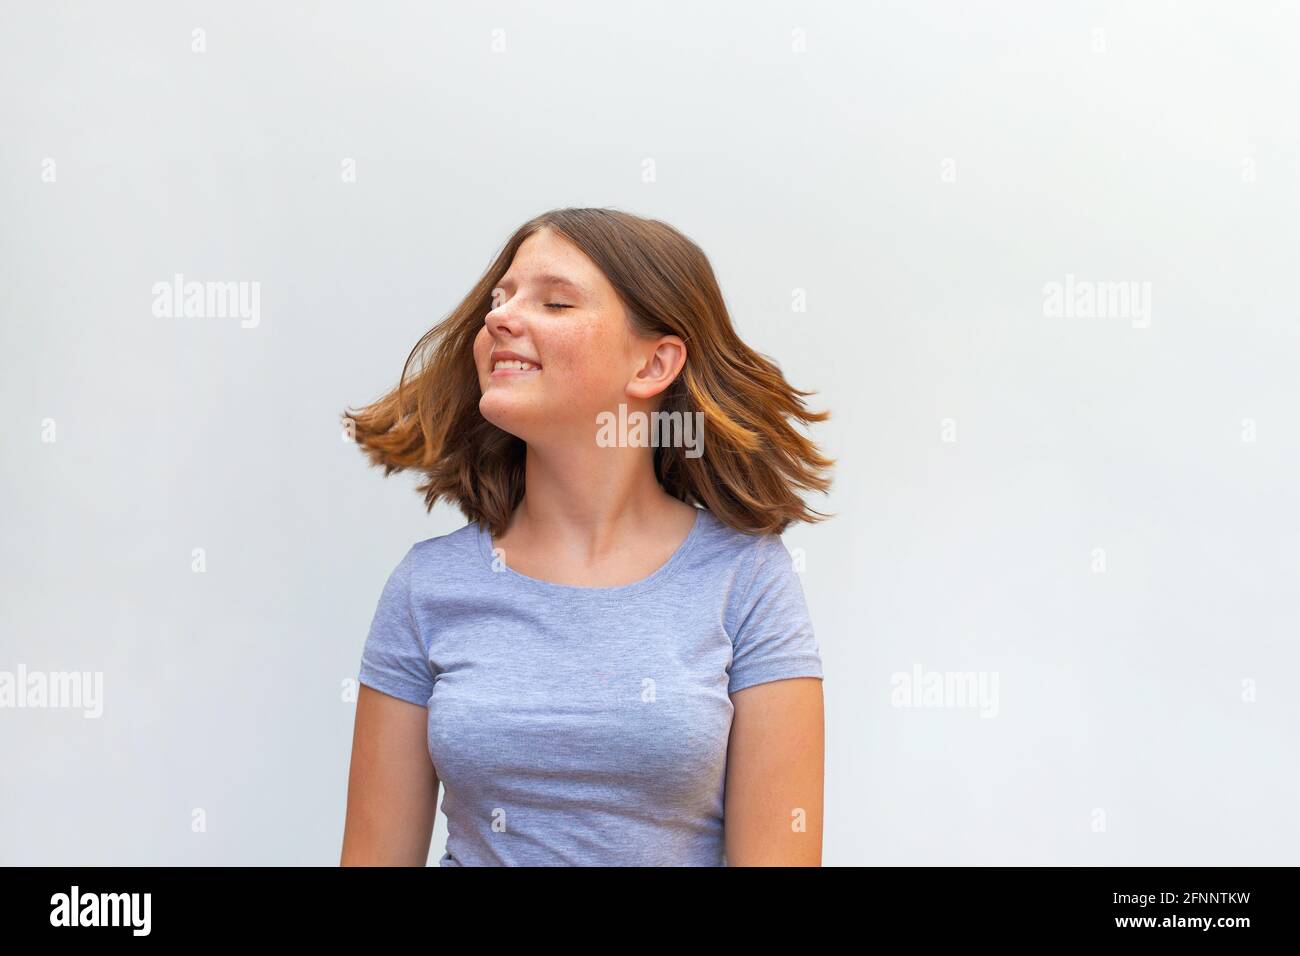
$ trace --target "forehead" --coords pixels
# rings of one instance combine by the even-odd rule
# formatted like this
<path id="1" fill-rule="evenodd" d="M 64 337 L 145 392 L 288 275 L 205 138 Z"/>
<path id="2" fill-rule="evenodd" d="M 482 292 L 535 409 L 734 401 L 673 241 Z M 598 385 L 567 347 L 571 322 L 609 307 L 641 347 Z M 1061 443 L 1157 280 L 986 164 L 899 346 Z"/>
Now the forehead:
<path id="1" fill-rule="evenodd" d="M 519 283 L 565 287 L 577 293 L 594 297 L 608 284 L 600 269 L 580 250 L 570 242 L 545 229 L 527 238 L 517 250 L 509 268 L 498 284 L 504 287 L 511 287 Z"/>

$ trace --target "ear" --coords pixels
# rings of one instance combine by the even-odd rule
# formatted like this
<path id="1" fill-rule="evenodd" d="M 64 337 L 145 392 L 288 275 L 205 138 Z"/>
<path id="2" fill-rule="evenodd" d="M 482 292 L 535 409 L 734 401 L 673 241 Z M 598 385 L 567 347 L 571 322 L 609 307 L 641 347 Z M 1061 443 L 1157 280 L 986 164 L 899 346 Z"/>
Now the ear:
<path id="1" fill-rule="evenodd" d="M 684 341 L 676 335 L 664 335 L 655 340 L 645 355 L 643 363 L 624 390 L 630 398 L 650 399 L 670 386 L 677 377 L 686 362 L 686 347 Z"/>

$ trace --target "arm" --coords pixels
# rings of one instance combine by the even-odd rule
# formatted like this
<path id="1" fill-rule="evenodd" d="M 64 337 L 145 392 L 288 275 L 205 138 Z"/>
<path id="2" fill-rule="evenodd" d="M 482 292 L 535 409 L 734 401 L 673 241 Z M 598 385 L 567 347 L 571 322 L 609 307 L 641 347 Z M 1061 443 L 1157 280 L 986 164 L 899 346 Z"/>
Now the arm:
<path id="1" fill-rule="evenodd" d="M 362 683 L 358 694 L 340 866 L 423 866 L 427 864 L 435 814 L 439 782 L 427 748 L 427 708 L 387 695 Z"/>
<path id="2" fill-rule="evenodd" d="M 824 710 L 822 680 L 810 677 L 777 680 L 748 687 L 730 695 L 735 709 L 728 748 L 724 813 L 726 865 L 730 866 L 821 866 L 824 762 Z"/>

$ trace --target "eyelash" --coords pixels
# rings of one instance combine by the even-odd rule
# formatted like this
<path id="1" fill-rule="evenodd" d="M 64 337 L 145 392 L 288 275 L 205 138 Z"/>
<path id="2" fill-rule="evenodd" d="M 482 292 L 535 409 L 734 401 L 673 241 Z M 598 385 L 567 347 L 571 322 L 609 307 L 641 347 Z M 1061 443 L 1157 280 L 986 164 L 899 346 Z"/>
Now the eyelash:
<path id="1" fill-rule="evenodd" d="M 544 307 L 548 308 L 565 309 L 571 309 L 576 307 L 572 305 L 556 303 L 544 303 Z M 491 311 L 498 307 L 500 303 L 497 304 L 489 303 L 490 307 L 489 311 Z"/>

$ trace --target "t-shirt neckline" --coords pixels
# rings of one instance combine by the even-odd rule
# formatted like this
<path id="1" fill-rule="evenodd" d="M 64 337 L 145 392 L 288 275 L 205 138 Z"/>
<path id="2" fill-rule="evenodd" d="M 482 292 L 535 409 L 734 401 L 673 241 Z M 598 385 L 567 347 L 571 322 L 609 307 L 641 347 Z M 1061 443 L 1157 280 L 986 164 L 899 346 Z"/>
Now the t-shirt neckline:
<path id="1" fill-rule="evenodd" d="M 490 572 L 503 575 L 516 587 L 526 587 L 537 592 L 551 595 L 562 594 L 572 597 L 609 598 L 622 598 L 651 589 L 667 580 L 682 563 L 703 531 L 707 509 L 696 507 L 696 515 L 687 536 L 667 560 L 648 576 L 625 585 L 606 587 L 588 587 L 550 582 L 528 576 L 512 569 L 505 562 L 497 569 L 490 530 L 482 522 L 475 525 L 480 554 Z"/>

